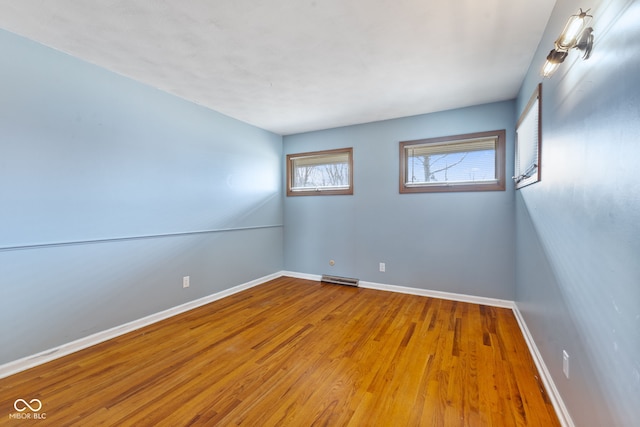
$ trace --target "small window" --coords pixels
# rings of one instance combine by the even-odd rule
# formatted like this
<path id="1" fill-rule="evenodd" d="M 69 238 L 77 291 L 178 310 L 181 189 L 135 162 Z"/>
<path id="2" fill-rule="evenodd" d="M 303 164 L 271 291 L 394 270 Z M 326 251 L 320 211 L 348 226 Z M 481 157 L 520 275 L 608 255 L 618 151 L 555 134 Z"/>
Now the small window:
<path id="1" fill-rule="evenodd" d="M 540 118 L 541 112 L 541 84 L 539 84 L 530 99 L 521 116 L 518 121 L 516 128 L 516 134 L 514 178 L 516 189 L 538 182 L 541 178 L 540 153 L 541 148 L 540 144 L 541 124 Z"/>
<path id="2" fill-rule="evenodd" d="M 353 195 L 353 173 L 352 148 L 340 149 L 287 155 L 287 196 L 310 195 Z"/>
<path id="3" fill-rule="evenodd" d="M 479 191 L 500 191 L 505 189 L 505 130 L 495 131 L 400 142 L 400 193 L 433 192 Z"/>

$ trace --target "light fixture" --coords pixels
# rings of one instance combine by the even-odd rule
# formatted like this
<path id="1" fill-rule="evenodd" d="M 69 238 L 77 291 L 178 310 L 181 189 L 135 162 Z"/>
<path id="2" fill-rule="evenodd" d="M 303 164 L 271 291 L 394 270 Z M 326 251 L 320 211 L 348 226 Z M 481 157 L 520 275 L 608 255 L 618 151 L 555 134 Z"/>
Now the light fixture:
<path id="1" fill-rule="evenodd" d="M 544 66 L 541 73 L 543 77 L 551 77 L 558 67 L 565 60 L 569 50 L 575 48 L 583 51 L 582 58 L 585 60 L 589 58 L 593 47 L 593 29 L 587 26 L 593 17 L 588 15 L 589 9 L 586 12 L 580 9 L 579 13 L 571 16 L 567 22 L 563 31 L 554 43 L 555 47 L 548 55 Z"/>

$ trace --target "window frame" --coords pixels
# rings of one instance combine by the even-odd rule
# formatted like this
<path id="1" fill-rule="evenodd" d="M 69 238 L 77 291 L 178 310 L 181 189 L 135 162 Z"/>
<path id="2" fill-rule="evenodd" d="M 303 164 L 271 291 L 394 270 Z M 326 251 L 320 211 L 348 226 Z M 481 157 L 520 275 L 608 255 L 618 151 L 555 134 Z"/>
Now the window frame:
<path id="1" fill-rule="evenodd" d="M 506 187 L 505 182 L 505 170 L 506 130 L 498 130 L 440 137 L 399 142 L 399 192 L 402 194 L 444 192 L 500 191 L 504 191 Z M 436 144 L 449 143 L 453 144 L 462 142 L 466 140 L 483 139 L 485 138 L 496 138 L 495 159 L 496 179 L 489 182 L 485 181 L 456 183 L 428 184 L 406 186 L 406 179 L 408 167 L 408 159 L 406 148 L 415 145 Z"/>
<path id="2" fill-rule="evenodd" d="M 514 156 L 514 181 L 516 190 L 541 181 L 541 163 L 542 123 L 542 83 L 539 83 L 536 87 L 521 115 L 520 116 L 516 125 L 516 130 Z M 528 118 L 531 112 L 537 113 L 537 140 L 533 142 L 537 155 L 536 163 L 530 165 L 524 170 L 521 169 L 519 162 L 519 152 L 521 145 L 521 140 L 519 131 L 523 122 Z M 535 172 L 531 170 L 531 173 L 527 174 L 529 168 L 535 164 Z M 537 101 L 537 109 L 533 108 Z"/>
<path id="3" fill-rule="evenodd" d="M 313 196 L 336 195 L 353 195 L 354 188 L 353 181 L 353 147 L 309 152 L 287 154 L 286 159 L 286 196 Z M 348 188 L 335 189 L 311 188 L 303 190 L 292 190 L 293 182 L 293 161 L 298 158 L 324 156 L 322 155 L 331 156 L 343 153 L 347 153 L 348 157 L 348 164 L 349 172 L 348 183 Z"/>

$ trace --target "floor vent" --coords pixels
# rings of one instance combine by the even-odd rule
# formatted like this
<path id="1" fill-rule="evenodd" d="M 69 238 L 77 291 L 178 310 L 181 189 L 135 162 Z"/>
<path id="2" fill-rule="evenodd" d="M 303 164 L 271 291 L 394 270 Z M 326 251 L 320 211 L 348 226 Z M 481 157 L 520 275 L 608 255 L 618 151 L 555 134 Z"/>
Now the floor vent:
<path id="1" fill-rule="evenodd" d="M 357 287 L 359 285 L 359 281 L 358 279 L 326 275 L 322 275 L 321 282 L 331 283 L 336 284 L 342 285 L 353 286 Z"/>

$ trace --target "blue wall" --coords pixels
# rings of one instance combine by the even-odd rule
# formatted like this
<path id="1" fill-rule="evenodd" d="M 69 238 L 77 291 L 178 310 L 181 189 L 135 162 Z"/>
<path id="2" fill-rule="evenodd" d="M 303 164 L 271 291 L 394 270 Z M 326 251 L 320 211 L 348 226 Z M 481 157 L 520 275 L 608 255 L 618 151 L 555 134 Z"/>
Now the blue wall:
<path id="1" fill-rule="evenodd" d="M 283 265 L 282 242 L 281 137 L 140 84 L 1 30 L 0 51 L 5 60 L 0 68 L 0 284 L 0 363 L 8 362 L 281 270 Z M 182 289 L 182 276 L 191 276 L 191 288 Z"/>
<path id="2" fill-rule="evenodd" d="M 522 110 L 540 77 L 539 72 L 546 56 L 569 16 L 582 8 L 592 7 L 595 46 L 592 58 L 582 62 L 578 51 L 572 52 L 553 77 L 543 82 L 542 181 L 516 193 L 517 246 L 516 301 L 575 423 L 580 426 L 636 426 L 640 417 L 640 247 L 640 184 L 637 179 L 640 151 L 640 2 L 626 0 L 581 2 L 573 0 L 559 0 L 518 98 L 518 113 Z M 570 354 L 570 379 L 562 374 L 562 349 Z"/>
<path id="3" fill-rule="evenodd" d="M 399 194 L 399 141 L 503 129 L 507 130 L 507 159 L 513 159 L 514 116 L 515 102 L 502 102 L 461 109 L 284 137 L 284 154 L 347 147 L 354 148 L 354 196 L 323 196 L 285 197 L 285 269 L 293 271 L 315 274 L 327 273 L 358 278 L 365 281 L 512 300 L 514 296 L 514 195 L 512 182 L 507 182 L 507 191 L 491 192 Z M 506 169 L 508 178 L 513 175 L 513 164 L 509 161 Z M 386 273 L 378 272 L 379 262 L 386 262 Z M 335 260 L 335 266 L 329 266 L 329 260 Z"/>

